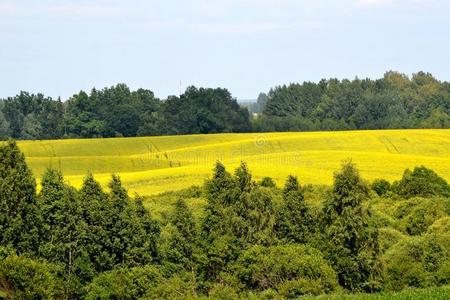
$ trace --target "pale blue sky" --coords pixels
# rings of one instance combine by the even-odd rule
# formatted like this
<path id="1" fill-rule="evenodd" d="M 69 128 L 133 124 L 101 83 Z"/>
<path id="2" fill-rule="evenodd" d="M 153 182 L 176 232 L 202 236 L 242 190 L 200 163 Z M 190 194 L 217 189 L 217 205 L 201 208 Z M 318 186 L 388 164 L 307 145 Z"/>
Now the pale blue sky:
<path id="1" fill-rule="evenodd" d="M 48 0 L 0 0 L 0 98 L 17 94 L 21 90 L 40 92 L 53 97 L 61 96 L 64 100 L 81 89 L 90 90 L 93 86 L 100 88 L 122 82 L 134 89 L 140 87 L 151 89 L 161 98 L 178 93 L 181 85 L 183 89 L 189 85 L 228 88 L 235 97 L 242 99 L 252 98 L 276 85 L 307 80 L 316 81 L 323 77 L 354 78 L 355 76 L 377 78 L 387 70 L 398 70 L 409 74 L 424 69 L 442 80 L 450 80 L 450 0 L 344 0 L 340 1 L 312 0 L 308 1 L 298 0 L 127 0 L 56 1 Z"/>

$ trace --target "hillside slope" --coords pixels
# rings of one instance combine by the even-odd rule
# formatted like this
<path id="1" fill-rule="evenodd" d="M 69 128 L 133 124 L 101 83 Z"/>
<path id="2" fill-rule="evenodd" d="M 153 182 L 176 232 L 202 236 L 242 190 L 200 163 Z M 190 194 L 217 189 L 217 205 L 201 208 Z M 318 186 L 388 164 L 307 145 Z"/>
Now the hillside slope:
<path id="1" fill-rule="evenodd" d="M 194 184 L 201 184 L 210 173 L 216 160 L 220 160 L 229 168 L 235 167 L 242 159 L 248 163 L 256 179 L 269 176 L 281 184 L 289 174 L 296 174 L 303 183 L 322 184 L 331 184 L 333 172 L 338 169 L 343 159 L 350 158 L 356 163 L 364 178 L 370 180 L 380 177 L 390 180 L 399 179 L 405 168 L 411 168 L 417 165 L 424 165 L 434 170 L 446 179 L 450 181 L 450 130 L 385 130 L 363 131 L 319 132 L 228 134 L 172 136 L 132 138 L 54 140 L 48 141 L 19 141 L 19 145 L 26 155 L 27 161 L 38 179 L 48 166 L 62 170 L 68 182 L 79 187 L 83 178 L 90 170 L 101 183 L 106 185 L 112 172 L 120 175 L 125 185 L 131 191 L 145 195 L 184 188 Z"/>

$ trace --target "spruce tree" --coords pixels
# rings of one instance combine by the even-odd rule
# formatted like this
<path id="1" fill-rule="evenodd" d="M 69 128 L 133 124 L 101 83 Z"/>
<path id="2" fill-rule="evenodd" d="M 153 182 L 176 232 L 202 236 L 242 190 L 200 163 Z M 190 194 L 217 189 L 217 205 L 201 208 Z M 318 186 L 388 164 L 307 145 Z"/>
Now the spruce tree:
<path id="1" fill-rule="evenodd" d="M 167 228 L 169 232 L 168 237 L 163 244 L 162 254 L 167 262 L 193 272 L 194 262 L 194 252 L 197 245 L 197 236 L 196 225 L 192 213 L 186 204 L 184 200 L 180 199 L 176 202 L 172 213 L 169 219 L 169 224 Z"/>
<path id="2" fill-rule="evenodd" d="M 127 249 L 131 242 L 133 232 L 132 231 L 132 218 L 131 213 L 128 207 L 129 201 L 129 197 L 126 190 L 123 188 L 119 176 L 113 175 L 109 185 L 110 192 L 109 195 L 109 201 L 108 222 L 109 234 L 112 242 L 110 252 L 113 256 L 116 265 L 121 264 L 126 265 L 126 255 Z"/>
<path id="3" fill-rule="evenodd" d="M 152 219 L 150 212 L 144 207 L 143 202 L 143 198 L 136 194 L 135 201 L 135 209 L 136 213 L 137 221 L 140 225 L 143 232 L 142 236 L 138 236 L 135 238 L 142 238 L 142 241 L 139 243 L 142 245 L 141 250 L 145 252 L 145 259 L 142 260 L 145 264 L 149 262 L 144 260 L 147 259 L 154 262 L 158 260 L 159 252 L 158 245 L 161 231 L 160 226 L 156 220 Z"/>
<path id="4" fill-rule="evenodd" d="M 119 176 L 113 175 L 109 185 L 110 190 L 108 208 L 109 206 L 108 217 L 108 233 L 111 238 L 111 244 L 110 253 L 114 260 L 114 265 L 134 266 L 149 263 L 153 260 L 152 253 L 157 253 L 157 249 L 154 249 L 156 236 L 159 232 L 159 228 L 153 225 L 142 223 L 143 217 L 138 217 L 137 212 L 126 190 L 122 185 Z M 145 231 L 144 226 L 151 229 L 149 233 Z"/>
<path id="5" fill-rule="evenodd" d="M 13 246 L 19 254 L 27 252 L 34 253 L 38 250 L 41 222 L 41 218 L 36 203 L 36 184 L 31 171 L 25 162 L 25 158 L 14 141 L 9 141 L 4 145 L 0 147 L 0 244 Z"/>
<path id="6" fill-rule="evenodd" d="M 232 226 L 234 235 L 241 241 L 242 245 L 253 244 L 271 244 L 274 240 L 274 233 L 275 217 L 272 199 L 271 195 L 265 190 L 260 187 L 252 180 L 252 176 L 246 164 L 242 161 L 240 167 L 235 170 L 235 175 L 234 179 L 239 189 L 239 194 L 236 201 L 232 204 L 232 213 L 230 219 L 230 223 Z"/>
<path id="7" fill-rule="evenodd" d="M 241 192 L 249 192 L 254 185 L 251 174 L 246 163 L 245 162 L 241 162 L 240 166 L 235 170 L 235 176 L 237 184 Z"/>
<path id="8" fill-rule="evenodd" d="M 203 233 L 207 235 L 204 238 L 231 233 L 230 227 L 223 224 L 226 217 L 230 212 L 230 205 L 235 202 L 238 196 L 238 192 L 235 181 L 233 179 L 230 173 L 227 172 L 224 166 L 221 162 L 216 162 L 213 175 L 205 184 L 207 203 L 205 210 L 205 216 L 203 220 L 202 229 Z"/>
<path id="9" fill-rule="evenodd" d="M 205 193 L 207 201 L 205 209 L 205 215 L 203 219 L 200 242 L 201 246 L 205 253 L 205 257 L 202 263 L 202 276 L 204 280 L 214 282 L 220 280 L 220 274 L 225 268 L 228 263 L 235 260 L 239 253 L 238 239 L 233 235 L 233 231 L 228 219 L 234 215 L 232 205 L 236 200 L 239 195 L 238 189 L 232 176 L 226 170 L 222 163 L 217 162 L 215 166 L 213 176 L 205 184 Z"/>
<path id="10" fill-rule="evenodd" d="M 283 203 L 279 209 L 277 219 L 277 231 L 279 238 L 288 241 L 298 243 L 306 243 L 312 227 L 312 218 L 307 205 L 306 205 L 303 192 L 298 182 L 297 176 L 289 176 L 285 184 L 283 192 Z"/>
<path id="11" fill-rule="evenodd" d="M 74 188 L 64 184 L 62 173 L 59 171 L 49 169 L 43 174 L 42 185 L 42 189 L 39 195 L 39 205 L 42 211 L 43 223 L 43 228 L 42 243 L 40 249 L 40 255 L 51 262 L 63 265 L 63 271 L 65 294 L 71 297 L 75 296 L 83 285 L 91 279 L 93 274 L 88 270 L 92 269 L 91 263 L 86 259 L 88 254 L 85 249 L 86 224 L 83 218 L 83 211 L 78 197 L 78 193 Z M 77 273 L 81 272 L 86 275 L 86 271 L 91 274 L 80 278 Z"/>
<path id="12" fill-rule="evenodd" d="M 258 244 L 269 245 L 275 242 L 274 226 L 275 217 L 272 198 L 269 192 L 254 183 L 251 175 L 245 163 L 241 163 L 240 167 L 235 172 L 235 176 L 231 176 L 225 169 L 221 163 L 217 163 L 213 177 L 206 184 L 206 191 L 207 205 L 202 230 L 204 246 L 207 255 L 206 278 L 214 280 L 221 280 L 220 274 L 230 262 L 234 261 L 242 250 L 250 244 Z"/>
<path id="13" fill-rule="evenodd" d="M 9 123 L 6 119 L 2 111 L 1 112 L 2 106 L 0 103 L 0 140 L 6 140 L 10 135 L 10 127 Z"/>
<path id="14" fill-rule="evenodd" d="M 58 225 L 59 220 L 58 219 L 63 207 L 63 199 L 65 195 L 65 188 L 61 172 L 51 169 L 47 169 L 42 178 L 41 183 L 41 190 L 38 199 L 38 204 L 43 220 L 42 232 L 41 239 L 44 244 L 52 240 L 53 240 L 53 228 Z"/>
<path id="15" fill-rule="evenodd" d="M 80 204 L 83 210 L 83 218 L 87 225 L 85 240 L 86 240 L 86 249 L 90 259 L 94 265 L 95 270 L 98 272 L 109 270 L 114 267 L 114 260 L 110 252 L 112 242 L 112 238 L 109 233 L 109 229 L 110 223 L 108 219 L 109 205 L 107 195 L 103 190 L 100 184 L 96 181 L 90 172 L 84 179 L 79 193 L 80 195 Z"/>
<path id="16" fill-rule="evenodd" d="M 343 164 L 341 171 L 335 174 L 332 195 L 325 205 L 324 212 L 326 226 L 327 250 L 328 257 L 334 268 L 338 274 L 339 283 L 346 289 L 354 291 L 359 290 L 371 291 L 377 288 L 377 282 L 379 273 L 375 262 L 376 257 L 379 253 L 377 232 L 370 229 L 368 224 L 369 218 L 368 212 L 363 206 L 363 201 L 369 199 L 369 188 L 361 179 L 357 170 L 351 162 L 347 162 Z"/>

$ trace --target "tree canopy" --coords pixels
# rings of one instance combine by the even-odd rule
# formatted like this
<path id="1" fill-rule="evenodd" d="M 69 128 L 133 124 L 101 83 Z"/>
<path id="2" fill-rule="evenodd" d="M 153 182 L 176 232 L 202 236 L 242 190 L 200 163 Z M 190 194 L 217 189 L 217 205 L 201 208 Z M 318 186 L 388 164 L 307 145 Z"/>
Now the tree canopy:
<path id="1" fill-rule="evenodd" d="M 96 137 L 120 137 L 186 134 L 242 132 L 332 130 L 403 128 L 450 128 L 450 83 L 436 79 L 429 73 L 419 72 L 410 76 L 389 70 L 381 79 L 323 79 L 318 82 L 293 83 L 274 87 L 267 93 L 259 93 L 256 103 L 240 105 L 227 88 L 217 88 L 189 87 L 180 96 L 170 96 L 163 100 L 157 98 L 151 90 L 141 88 L 133 91 L 124 83 L 101 89 L 94 88 L 90 91 L 81 91 L 63 102 L 60 98 L 55 100 L 42 94 L 32 94 L 22 91 L 18 95 L 0 100 L 0 139 L 55 139 L 73 137 L 91 138 Z"/>

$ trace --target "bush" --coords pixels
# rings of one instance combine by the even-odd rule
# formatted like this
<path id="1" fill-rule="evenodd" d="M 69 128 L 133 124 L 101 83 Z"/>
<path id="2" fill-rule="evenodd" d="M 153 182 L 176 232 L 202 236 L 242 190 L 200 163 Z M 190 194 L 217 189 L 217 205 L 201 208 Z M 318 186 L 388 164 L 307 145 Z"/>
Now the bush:
<path id="1" fill-rule="evenodd" d="M 276 185 L 272 178 L 268 177 L 264 177 L 259 183 L 259 185 L 260 185 L 264 187 L 275 188 L 276 186 Z"/>
<path id="2" fill-rule="evenodd" d="M 334 291 L 338 288 L 336 272 L 328 265 L 319 251 L 311 247 L 303 245 L 289 245 L 285 246 L 274 246 L 268 247 L 254 246 L 243 252 L 233 267 L 236 281 L 240 283 L 242 288 L 254 289 L 260 291 L 271 289 L 278 291 L 282 297 L 290 298 L 308 294 L 317 295 Z"/>
<path id="3" fill-rule="evenodd" d="M 446 204 L 447 200 L 443 198 L 431 198 L 433 199 L 418 198 L 417 203 L 403 219 L 401 223 L 405 231 L 406 232 L 411 235 L 418 235 L 426 232 L 429 226 L 430 226 L 437 220 L 441 218 L 446 216 Z"/>
<path id="4" fill-rule="evenodd" d="M 395 229 L 387 227 L 383 228 L 380 228 L 378 232 L 379 232 L 379 243 L 380 249 L 383 253 L 387 251 L 390 248 L 401 240 L 406 237 L 406 235 Z"/>
<path id="5" fill-rule="evenodd" d="M 371 185 L 372 190 L 373 190 L 380 196 L 382 196 L 389 192 L 391 188 L 391 184 L 386 180 L 382 179 L 375 179 Z"/>
<path id="6" fill-rule="evenodd" d="M 429 227 L 428 228 L 427 233 L 430 234 L 434 233 L 435 234 L 449 234 L 450 232 L 450 216 L 446 216 L 437 220 Z"/>
<path id="7" fill-rule="evenodd" d="M 208 298 L 211 299 L 218 299 L 216 300 L 225 299 L 232 300 L 237 299 L 235 300 L 240 299 L 238 294 L 236 290 L 233 288 L 229 286 L 221 284 L 216 284 L 209 290 L 208 294 Z"/>
<path id="8" fill-rule="evenodd" d="M 93 280 L 92 283 L 87 286 L 87 294 L 86 299 L 136 299 L 145 295 L 151 286 L 156 285 L 161 281 L 162 277 L 158 269 L 153 266 L 146 266 L 142 267 L 138 267 L 127 269 L 118 269 L 102 273 Z"/>
<path id="9" fill-rule="evenodd" d="M 184 299 L 195 299 L 197 295 L 196 290 L 195 278 L 193 278 L 192 273 L 180 273 L 167 279 L 162 280 L 158 285 L 151 286 L 146 295 L 141 299 L 166 299 L 171 300 Z"/>
<path id="10" fill-rule="evenodd" d="M 405 170 L 405 171 L 401 180 L 395 184 L 395 189 L 398 194 L 407 198 L 418 196 L 422 196 L 426 197 L 433 196 L 443 196 L 450 197 L 450 187 L 448 183 L 441 177 L 434 172 L 434 171 L 423 166 L 419 167 L 415 167 L 412 173 L 409 169 Z"/>
<path id="11" fill-rule="evenodd" d="M 383 257 L 385 265 L 384 271 L 385 285 L 386 289 L 391 290 L 401 290 L 409 287 L 420 288 L 424 287 L 448 284 L 450 281 L 450 236 L 448 233 L 443 235 L 429 234 L 419 237 L 412 237 L 403 239 L 398 243 L 390 248 Z"/>
<path id="12" fill-rule="evenodd" d="M 58 291 L 56 279 L 53 272 L 53 266 L 47 263 L 20 256 L 12 255 L 5 258 L 0 261 L 0 298 L 11 299 L 50 299 L 57 298 Z"/>

